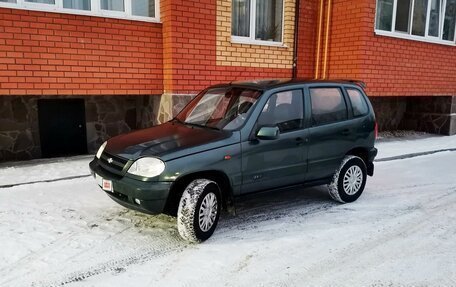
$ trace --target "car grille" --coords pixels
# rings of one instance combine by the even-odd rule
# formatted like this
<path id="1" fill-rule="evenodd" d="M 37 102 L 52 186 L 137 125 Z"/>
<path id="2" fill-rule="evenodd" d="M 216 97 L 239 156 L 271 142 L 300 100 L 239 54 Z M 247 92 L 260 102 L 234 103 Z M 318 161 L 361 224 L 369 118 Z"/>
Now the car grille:
<path id="1" fill-rule="evenodd" d="M 128 161 L 129 160 L 124 158 L 104 152 L 103 153 L 100 158 L 99 162 L 101 167 L 108 172 L 112 173 L 116 175 L 123 175 L 128 162 Z"/>

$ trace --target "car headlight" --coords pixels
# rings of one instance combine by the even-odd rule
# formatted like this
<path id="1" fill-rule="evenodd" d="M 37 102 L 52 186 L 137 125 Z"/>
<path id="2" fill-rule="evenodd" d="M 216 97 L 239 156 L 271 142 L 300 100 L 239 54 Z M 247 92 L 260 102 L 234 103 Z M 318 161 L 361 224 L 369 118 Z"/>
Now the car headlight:
<path id="1" fill-rule="evenodd" d="M 165 167 L 165 166 L 164 162 L 159 159 L 151 157 L 145 157 L 137 160 L 131 165 L 128 171 L 128 173 L 140 176 L 149 177 L 154 177 L 159 175 L 164 171 Z"/>
<path id="2" fill-rule="evenodd" d="M 96 155 L 96 156 L 99 160 L 107 144 L 106 140 L 100 147 L 97 152 Z"/>

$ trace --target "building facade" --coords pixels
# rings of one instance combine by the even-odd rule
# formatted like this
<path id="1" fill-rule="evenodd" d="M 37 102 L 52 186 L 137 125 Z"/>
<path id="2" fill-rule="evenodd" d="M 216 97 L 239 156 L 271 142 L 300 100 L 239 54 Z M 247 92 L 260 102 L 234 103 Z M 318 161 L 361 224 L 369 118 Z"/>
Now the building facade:
<path id="1" fill-rule="evenodd" d="M 170 119 L 200 90 L 211 84 L 244 79 L 293 77 L 327 79 L 354 79 L 364 81 L 376 112 L 380 129 L 412 129 L 444 134 L 456 134 L 456 0 L 191 0 L 0 0 L 0 161 L 94 152 L 103 141 L 120 133 L 153 125 Z"/>

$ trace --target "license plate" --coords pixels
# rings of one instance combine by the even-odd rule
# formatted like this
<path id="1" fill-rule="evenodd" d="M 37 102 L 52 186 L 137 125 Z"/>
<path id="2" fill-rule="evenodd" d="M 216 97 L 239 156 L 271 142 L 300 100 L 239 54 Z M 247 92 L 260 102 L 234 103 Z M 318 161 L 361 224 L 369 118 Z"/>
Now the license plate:
<path id="1" fill-rule="evenodd" d="M 97 184 L 98 184 L 103 190 L 112 192 L 113 190 L 112 185 L 112 181 L 103 178 L 97 174 L 95 175 Z"/>

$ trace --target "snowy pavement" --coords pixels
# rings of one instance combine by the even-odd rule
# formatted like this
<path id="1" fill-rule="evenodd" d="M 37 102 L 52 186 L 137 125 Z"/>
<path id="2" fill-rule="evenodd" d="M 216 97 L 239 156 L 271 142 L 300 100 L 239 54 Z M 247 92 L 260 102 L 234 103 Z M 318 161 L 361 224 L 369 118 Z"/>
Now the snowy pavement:
<path id="1" fill-rule="evenodd" d="M 1 185 L 53 179 L 71 176 L 84 176 L 75 179 L 36 183 L 0 188 L 0 286 L 263 286 L 456 286 L 456 151 L 447 151 L 410 158 L 377 162 L 375 176 L 368 179 L 365 191 L 357 202 L 342 205 L 331 201 L 324 187 L 284 190 L 248 197 L 238 204 L 236 217 L 224 214 L 214 235 L 205 243 L 198 245 L 189 244 L 181 240 L 175 227 L 176 219 L 165 216 L 150 216 L 125 209 L 110 200 L 87 175 L 89 158 L 81 157 L 49 163 L 42 162 L 0 168 Z M 456 136 L 448 137 L 434 137 L 403 141 L 387 141 L 378 144 L 380 159 L 413 153 L 456 148 Z"/>

